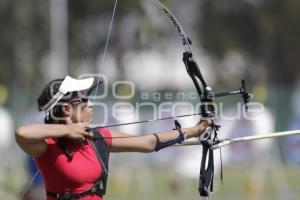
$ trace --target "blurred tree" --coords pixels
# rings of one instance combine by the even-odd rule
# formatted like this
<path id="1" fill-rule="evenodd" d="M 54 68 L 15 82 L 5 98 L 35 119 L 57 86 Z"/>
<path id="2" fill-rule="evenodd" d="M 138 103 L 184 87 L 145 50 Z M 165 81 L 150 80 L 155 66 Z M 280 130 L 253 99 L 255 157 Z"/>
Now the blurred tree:
<path id="1" fill-rule="evenodd" d="M 44 55 L 48 48 L 48 25 L 46 20 L 48 15 L 47 8 L 47 2 L 34 0 L 24 1 L 17 0 L 11 1 L 5 0 L 0 2 L 0 22 L 2 26 L 0 34 L 0 42 L 1 46 L 0 51 L 0 81 L 9 88 L 9 101 L 7 102 L 7 106 L 12 107 L 16 110 L 23 106 L 24 107 L 28 102 L 26 97 L 30 97 L 35 88 L 39 86 L 41 72 L 39 68 L 41 57 Z M 24 104 L 20 104 L 21 99 Z"/>
<path id="2" fill-rule="evenodd" d="M 69 31 L 70 39 L 70 60 L 76 60 L 82 57 L 90 58 L 90 60 L 94 60 L 93 65 L 94 67 L 93 72 L 99 72 L 99 65 L 96 64 L 98 57 L 102 56 L 104 49 L 110 21 L 112 13 L 114 1 L 102 1 L 94 0 L 90 1 L 80 0 L 78 1 L 69 1 L 69 11 L 70 27 Z M 135 34 L 140 30 L 133 26 L 134 30 L 131 30 L 130 35 L 125 35 L 124 30 L 124 22 L 130 17 L 134 16 L 142 20 L 142 15 L 138 0 L 131 0 L 127 1 L 118 1 L 116 12 L 113 24 L 109 46 L 109 51 L 113 54 L 116 61 L 116 65 L 118 72 L 118 79 L 124 79 L 124 67 L 122 63 L 122 59 L 126 49 L 133 48 L 137 43 L 130 42 L 123 40 L 128 38 L 133 41 Z M 137 21 L 132 21 L 132 23 L 138 24 Z M 105 71 L 101 71 L 102 74 Z"/>
<path id="3" fill-rule="evenodd" d="M 298 36 L 300 33 L 300 2 L 292 0 L 263 0 L 265 1 L 256 0 L 250 1 L 230 0 L 222 2 L 215 0 L 203 0 L 201 6 L 201 19 L 199 29 L 201 35 L 200 39 L 204 48 L 218 59 L 222 59 L 229 50 L 237 50 L 242 52 L 263 64 L 262 66 L 267 68 L 273 74 L 268 74 L 267 78 L 272 84 L 280 86 L 286 85 L 293 86 L 298 79 L 300 70 L 298 66 L 300 59 L 297 55 L 300 50 L 300 39 Z"/>
<path id="4" fill-rule="evenodd" d="M 300 57 L 297 55 L 300 50 L 300 25 L 300 1 L 290 0 L 242 0 L 229 0 L 225 1 L 211 0 L 203 0 L 201 6 L 199 26 L 199 30 L 201 42 L 205 50 L 218 60 L 222 60 L 229 51 L 238 51 L 247 57 L 254 63 L 260 63 L 255 67 L 249 66 L 246 71 L 254 83 L 259 75 L 259 68 L 265 68 L 267 71 L 265 83 L 268 83 L 268 86 L 277 88 L 276 93 L 272 95 L 277 113 L 281 113 L 277 121 L 277 128 L 281 129 L 286 127 L 289 114 L 291 110 L 289 99 L 295 85 L 299 78 L 300 67 L 299 69 Z"/>
<path id="5" fill-rule="evenodd" d="M 43 85 L 39 84 L 45 81 L 45 68 L 49 66 L 50 42 L 50 1 L 26 0 L 28 1 L 14 0 L 3 0 L 0 4 L 0 20 L 2 27 L 0 34 L 0 82 L 8 86 L 12 94 L 9 94 L 9 107 L 13 107 L 18 112 L 24 112 L 27 106 L 32 103 Z M 84 0 L 79 0 L 75 1 L 68 1 L 68 51 L 70 63 L 70 75 L 87 72 L 99 72 L 99 60 L 101 60 L 106 40 L 107 33 L 111 17 L 114 1 Z M 116 64 L 118 75 L 117 79 L 121 80 L 124 79 L 125 70 L 123 64 L 123 58 L 127 49 L 136 50 L 149 47 L 152 43 L 145 34 L 159 33 L 158 28 L 148 28 L 151 23 L 142 6 L 148 0 L 129 0 L 125 1 L 118 1 L 117 9 L 108 50 L 113 57 Z M 82 63 L 87 64 L 87 69 L 82 69 Z M 22 105 L 19 101 L 23 98 Z"/>
<path id="6" fill-rule="evenodd" d="M 99 66 L 97 63 L 102 57 L 112 13 L 114 1 L 104 1 L 92 0 L 88 1 L 82 0 L 76 1 L 68 1 L 69 5 L 69 46 L 70 60 L 75 62 L 85 57 L 92 61 L 93 68 L 93 72 L 99 72 Z M 110 39 L 108 49 L 110 54 L 112 54 L 116 64 L 117 70 L 117 80 L 124 80 L 126 70 L 123 63 L 123 58 L 127 50 L 137 50 L 149 48 L 153 42 L 154 38 L 163 33 L 159 28 L 154 26 L 148 16 L 145 10 L 146 4 L 150 2 L 146 0 L 129 0 L 125 1 L 118 1 Z M 152 2 L 153 6 L 155 6 L 155 2 Z M 106 71 L 101 69 L 101 73 Z M 151 34 L 151 40 L 148 39 Z"/>

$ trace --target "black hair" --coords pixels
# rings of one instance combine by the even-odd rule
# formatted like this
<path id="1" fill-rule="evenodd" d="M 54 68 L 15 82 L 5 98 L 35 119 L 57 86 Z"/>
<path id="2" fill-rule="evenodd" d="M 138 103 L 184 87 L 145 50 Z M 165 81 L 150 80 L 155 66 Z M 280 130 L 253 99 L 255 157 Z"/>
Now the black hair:
<path id="1" fill-rule="evenodd" d="M 39 111 L 42 111 L 42 107 L 47 104 L 58 91 L 60 86 L 62 83 L 64 79 L 55 79 L 48 83 L 44 88 L 37 100 L 38 108 Z M 63 118 L 64 116 L 63 109 L 62 111 L 62 107 L 59 103 L 57 106 L 56 104 L 52 110 L 52 114 L 47 114 L 47 115 L 44 119 L 44 123 L 47 124 L 63 124 L 66 122 L 63 120 L 58 120 L 54 118 Z M 73 157 L 73 153 L 68 148 L 68 140 L 64 138 L 58 138 L 57 141 L 59 146 L 63 151 L 69 161 L 71 161 Z M 74 94 L 67 93 L 59 102 L 66 102 L 71 99 L 74 95 Z"/>

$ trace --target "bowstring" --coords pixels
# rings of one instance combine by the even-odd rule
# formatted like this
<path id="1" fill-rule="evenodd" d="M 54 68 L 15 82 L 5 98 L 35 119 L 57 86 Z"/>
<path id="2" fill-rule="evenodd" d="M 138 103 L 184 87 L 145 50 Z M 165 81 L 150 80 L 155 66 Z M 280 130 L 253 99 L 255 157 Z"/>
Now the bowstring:
<path id="1" fill-rule="evenodd" d="M 106 139 L 110 140 L 113 139 L 111 140 L 116 139 L 121 139 L 134 138 L 146 136 L 153 135 L 153 133 L 151 134 L 140 135 L 126 136 L 119 136 L 111 137 L 113 136 L 109 137 L 95 138 L 97 140 L 101 140 Z M 93 137 L 92 138 L 93 140 Z"/>
<path id="2" fill-rule="evenodd" d="M 27 193 L 33 182 L 39 173 L 39 170 L 37 170 L 35 174 L 34 174 L 29 182 L 26 186 L 22 193 L 21 194 L 18 200 L 22 200 L 25 194 Z"/>
<path id="3" fill-rule="evenodd" d="M 113 24 L 114 19 L 115 17 L 116 9 L 118 1 L 119 0 L 115 0 L 115 1 L 112 14 L 111 18 L 108 32 L 107 36 L 104 50 L 100 64 L 99 71 L 99 76 L 103 68 L 104 63 L 106 56 L 107 51 L 109 42 L 110 40 L 111 32 Z M 95 90 L 95 94 L 92 102 L 95 103 L 98 91 L 99 85 L 101 81 L 100 78 L 98 78 Z"/>

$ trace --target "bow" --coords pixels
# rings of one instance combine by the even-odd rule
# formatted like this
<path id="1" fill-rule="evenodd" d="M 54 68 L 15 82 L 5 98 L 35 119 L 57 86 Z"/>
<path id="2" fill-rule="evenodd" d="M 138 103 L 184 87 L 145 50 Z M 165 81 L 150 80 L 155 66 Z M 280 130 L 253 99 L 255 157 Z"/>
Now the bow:
<path id="1" fill-rule="evenodd" d="M 214 97 L 220 97 L 232 95 L 241 94 L 244 100 L 244 104 L 248 103 L 250 97 L 246 90 L 245 83 L 243 79 L 239 90 L 213 93 L 211 88 L 207 84 L 202 74 L 196 61 L 193 56 L 193 53 L 191 47 L 191 40 L 187 36 L 180 23 L 168 8 L 158 0 L 156 0 L 159 7 L 167 16 L 171 21 L 175 27 L 178 33 L 182 43 L 184 49 L 183 56 L 183 60 L 188 74 L 191 78 L 195 86 L 200 99 L 201 105 L 201 112 L 196 114 L 184 115 L 172 117 L 163 118 L 152 120 L 148 120 L 132 122 L 120 124 L 116 124 L 104 126 L 90 127 L 87 128 L 87 132 L 88 131 L 95 128 L 112 127 L 126 125 L 149 122 L 168 119 L 172 119 L 180 117 L 184 117 L 194 115 L 200 115 L 204 118 L 213 118 L 215 115 L 215 108 L 213 104 Z M 201 197 L 208 198 L 210 193 L 213 189 L 214 165 L 214 155 L 212 145 L 216 145 L 220 142 L 217 137 L 218 125 L 212 124 L 201 138 L 201 143 L 203 147 L 200 171 L 199 182 L 199 186 L 198 190 Z M 115 0 L 109 28 L 103 55 L 101 60 L 100 71 L 103 67 L 109 42 L 118 0 Z M 100 80 L 99 78 L 95 88 L 95 94 L 97 94 L 97 91 L 100 84 Z M 181 126 L 177 124 L 177 128 Z M 96 95 L 93 101 L 95 102 Z M 133 135 L 128 137 L 134 137 Z"/>
<path id="2" fill-rule="evenodd" d="M 191 47 L 191 40 L 187 36 L 180 23 L 169 9 L 163 4 L 158 0 L 156 0 L 160 8 L 172 22 L 176 29 L 182 42 L 184 50 L 183 55 L 183 60 L 188 74 L 191 78 L 195 86 L 200 99 L 201 105 L 201 116 L 204 118 L 213 118 L 215 115 L 215 108 L 213 104 L 214 97 L 220 97 L 238 94 L 242 95 L 245 105 L 249 102 L 250 95 L 246 91 L 245 82 L 243 79 L 242 81 L 240 89 L 236 91 L 229 91 L 225 92 L 213 93 L 211 87 L 209 87 L 204 79 L 197 63 L 193 56 L 193 53 Z M 217 136 L 217 132 L 220 126 L 212 124 L 205 133 L 200 142 L 203 146 L 201 163 L 200 170 L 199 181 L 199 185 L 198 190 L 201 197 L 208 199 L 210 194 L 213 190 L 214 166 L 214 155 L 213 150 L 211 147 L 219 143 Z M 245 108 L 247 109 L 247 105 Z"/>
<path id="3" fill-rule="evenodd" d="M 159 7 L 166 15 L 171 21 L 175 27 L 178 33 L 182 43 L 184 49 L 183 56 L 183 60 L 188 74 L 191 78 L 195 86 L 197 92 L 199 96 L 201 104 L 201 112 L 196 114 L 200 114 L 204 118 L 213 118 L 215 115 L 215 108 L 213 104 L 214 97 L 221 97 L 238 94 L 242 95 L 245 104 L 245 108 L 247 111 L 247 105 L 246 105 L 249 101 L 250 95 L 246 92 L 245 82 L 243 79 L 239 89 L 234 91 L 229 91 L 223 92 L 213 93 L 211 87 L 209 87 L 204 79 L 197 63 L 193 56 L 193 53 L 191 47 L 191 40 L 187 36 L 180 23 L 168 8 L 158 0 L 156 0 Z M 201 143 L 203 147 L 199 179 L 199 186 L 198 190 L 201 197 L 208 199 L 210 194 L 213 190 L 214 166 L 214 155 L 212 147 L 220 142 L 217 137 L 217 132 L 220 126 L 214 124 L 209 127 L 205 133 L 201 138 Z M 172 117 L 162 118 L 154 120 L 149 120 L 133 122 L 121 124 L 116 124 L 105 126 L 106 127 L 110 127 L 133 124 L 140 123 L 151 122 L 159 120 L 169 119 L 179 117 L 185 117 L 191 115 L 184 115 Z M 105 58 L 107 46 L 109 41 L 111 30 L 117 3 L 117 0 L 115 0 L 115 4 L 112 16 L 109 30 L 106 42 L 104 53 L 102 59 L 101 65 L 102 67 Z M 99 83 L 99 81 L 96 88 L 96 95 Z M 86 130 L 92 129 L 91 127 Z M 98 128 L 97 126 L 92 128 Z"/>

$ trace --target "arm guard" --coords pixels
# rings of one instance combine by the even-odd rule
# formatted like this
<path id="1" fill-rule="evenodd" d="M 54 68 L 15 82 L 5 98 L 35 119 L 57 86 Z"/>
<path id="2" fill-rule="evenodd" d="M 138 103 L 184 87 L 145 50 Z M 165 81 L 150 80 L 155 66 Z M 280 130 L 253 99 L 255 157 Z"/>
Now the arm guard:
<path id="1" fill-rule="evenodd" d="M 154 133 L 153 135 L 156 137 L 156 142 L 155 151 L 159 151 L 159 150 L 167 147 L 178 143 L 182 143 L 186 138 L 186 134 L 182 132 L 181 127 L 181 126 L 177 120 L 173 121 L 175 122 L 175 129 L 173 130 L 178 130 L 179 134 L 180 135 L 176 138 L 172 140 L 165 142 L 161 142 L 157 134 Z"/>

